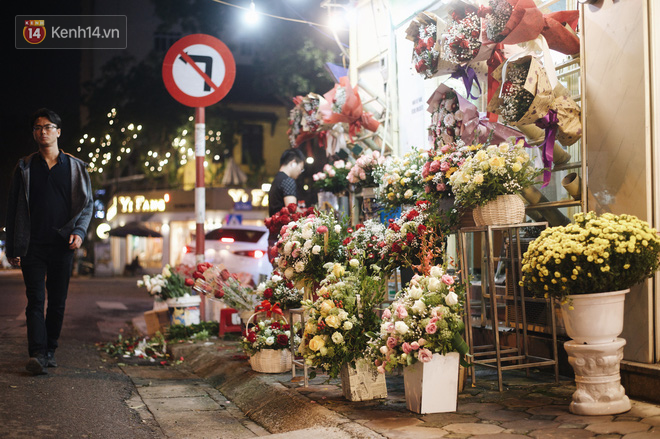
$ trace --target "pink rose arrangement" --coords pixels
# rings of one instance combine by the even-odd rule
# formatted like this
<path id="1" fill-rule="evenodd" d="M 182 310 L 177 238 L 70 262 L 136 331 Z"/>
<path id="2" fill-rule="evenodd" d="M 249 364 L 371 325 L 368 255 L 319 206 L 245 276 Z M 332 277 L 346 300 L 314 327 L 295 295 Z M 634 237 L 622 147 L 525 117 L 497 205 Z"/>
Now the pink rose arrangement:
<path id="1" fill-rule="evenodd" d="M 338 160 L 331 164 L 327 163 L 323 166 L 322 170 L 312 175 L 315 188 L 321 191 L 328 191 L 336 194 L 344 191 L 348 189 L 348 182 L 347 177 L 351 168 L 350 164 L 342 160 Z"/>
<path id="2" fill-rule="evenodd" d="M 376 187 L 379 183 L 375 178 L 375 173 L 377 169 L 385 163 L 385 158 L 376 150 L 367 150 L 358 158 L 353 166 L 350 170 L 347 176 L 348 182 L 360 187 Z"/>
<path id="3" fill-rule="evenodd" d="M 458 139 L 454 142 L 440 145 L 435 148 L 428 150 L 428 157 L 427 161 L 422 168 L 421 176 L 425 184 L 424 190 L 426 194 L 435 195 L 450 196 L 454 195 L 450 184 L 450 178 L 453 173 L 457 171 L 467 158 L 473 156 L 483 145 L 466 145 L 462 140 Z"/>
<path id="4" fill-rule="evenodd" d="M 447 273 L 447 267 L 437 265 L 430 268 L 428 275 L 415 275 L 405 289 L 398 293 L 394 301 L 383 313 L 379 332 L 367 334 L 370 338 L 367 355 L 381 373 L 388 372 L 399 366 L 409 366 L 419 361 L 430 362 L 434 353 L 445 354 L 451 352 L 458 352 L 464 356 L 467 352 L 467 346 L 461 335 L 464 330 L 463 316 L 464 292 L 464 285 L 458 282 L 454 276 Z"/>

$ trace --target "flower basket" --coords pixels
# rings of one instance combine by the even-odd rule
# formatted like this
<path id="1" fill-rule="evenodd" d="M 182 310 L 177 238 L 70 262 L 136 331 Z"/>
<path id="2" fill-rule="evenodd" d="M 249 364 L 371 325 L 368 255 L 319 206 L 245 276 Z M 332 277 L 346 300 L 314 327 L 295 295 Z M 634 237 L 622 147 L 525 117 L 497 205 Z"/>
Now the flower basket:
<path id="1" fill-rule="evenodd" d="M 387 391 L 385 375 L 378 372 L 376 368 L 363 359 L 358 359 L 355 364 L 355 368 L 346 363 L 342 367 L 340 373 L 343 395 L 348 401 L 360 401 L 378 399 L 387 397 Z"/>
<path id="2" fill-rule="evenodd" d="M 275 349 L 265 349 L 258 352 L 251 356 L 249 360 L 251 366 L 254 371 L 262 373 L 283 373 L 291 370 L 291 352 L 287 349 L 273 350 Z"/>
<path id="3" fill-rule="evenodd" d="M 443 355 L 435 353 L 430 362 L 417 362 L 404 368 L 404 383 L 406 406 L 410 411 L 421 414 L 432 413 L 455 412 L 457 408 L 457 404 L 459 381 L 459 353 L 453 352 Z"/>
<path id="4" fill-rule="evenodd" d="M 254 371 L 262 373 L 283 373 L 289 371 L 292 366 L 292 357 L 288 345 L 282 347 L 279 349 L 262 349 L 249 356 L 249 363 Z M 246 334 L 248 331 L 250 322 L 260 313 L 255 313 L 246 321 Z M 286 324 L 288 324 L 287 320 L 281 315 L 273 313 L 272 316 L 278 316 Z"/>
<path id="5" fill-rule="evenodd" d="M 523 222 L 525 218 L 525 206 L 523 200 L 517 195 L 509 194 L 507 195 L 500 195 L 494 200 L 488 202 L 483 206 L 478 206 L 474 208 L 473 214 L 475 223 L 479 226 L 492 225 L 518 224 Z"/>

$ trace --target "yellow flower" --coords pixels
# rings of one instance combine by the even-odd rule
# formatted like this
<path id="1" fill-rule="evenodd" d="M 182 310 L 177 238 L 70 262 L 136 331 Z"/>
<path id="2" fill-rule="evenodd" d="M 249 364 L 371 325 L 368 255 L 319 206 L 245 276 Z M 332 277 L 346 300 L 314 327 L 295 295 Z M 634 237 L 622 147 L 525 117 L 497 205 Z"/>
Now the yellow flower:
<path id="1" fill-rule="evenodd" d="M 339 317 L 335 315 L 330 315 L 325 318 L 325 323 L 329 326 L 333 328 L 338 328 L 341 323 L 341 321 Z"/>
<path id="2" fill-rule="evenodd" d="M 317 335 L 310 340 L 309 344 L 309 348 L 314 351 L 318 351 L 325 346 L 325 341 L 323 336 Z"/>
<path id="3" fill-rule="evenodd" d="M 327 316 L 330 312 L 335 306 L 334 302 L 331 300 L 327 299 L 322 302 L 320 306 L 320 313 L 323 317 Z"/>

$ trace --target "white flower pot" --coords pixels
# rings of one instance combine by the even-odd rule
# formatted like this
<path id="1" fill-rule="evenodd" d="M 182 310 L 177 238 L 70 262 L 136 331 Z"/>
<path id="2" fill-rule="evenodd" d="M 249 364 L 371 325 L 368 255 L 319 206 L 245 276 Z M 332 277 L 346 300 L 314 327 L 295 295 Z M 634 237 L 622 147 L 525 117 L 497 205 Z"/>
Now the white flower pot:
<path id="1" fill-rule="evenodd" d="M 631 290 L 627 289 L 622 291 L 588 294 L 571 295 L 568 302 L 561 305 L 562 314 L 568 336 L 576 342 L 584 344 L 593 344 L 608 343 L 614 341 L 623 330 L 624 308 L 625 295 Z"/>
<path id="2" fill-rule="evenodd" d="M 459 377 L 459 354 L 455 352 L 444 355 L 435 353 L 429 363 L 418 362 L 404 368 L 404 382 L 406 405 L 410 411 L 421 414 L 432 413 L 455 412 L 457 408 Z"/>
<path id="3" fill-rule="evenodd" d="M 166 299 L 167 304 L 170 317 L 171 324 L 179 324 L 187 326 L 200 323 L 200 310 L 201 296 L 197 295 L 191 295 L 193 296 L 188 296 Z"/>
<path id="4" fill-rule="evenodd" d="M 342 386 L 343 396 L 350 401 L 358 401 L 378 399 L 387 397 L 387 391 L 385 375 L 378 372 L 375 367 L 365 360 L 361 359 L 356 361 L 355 367 L 344 364 L 341 369 L 340 375 Z"/>

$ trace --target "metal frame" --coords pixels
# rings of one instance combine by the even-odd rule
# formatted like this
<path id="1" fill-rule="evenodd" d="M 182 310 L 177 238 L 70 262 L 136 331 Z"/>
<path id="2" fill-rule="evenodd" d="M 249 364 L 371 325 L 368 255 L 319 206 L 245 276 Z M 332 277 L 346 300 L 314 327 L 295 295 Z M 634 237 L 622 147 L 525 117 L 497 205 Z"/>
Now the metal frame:
<path id="1" fill-rule="evenodd" d="M 520 229 L 524 227 L 547 226 L 547 222 L 511 224 L 463 228 L 458 231 L 458 242 L 460 255 L 462 279 L 467 288 L 465 312 L 465 321 L 467 340 L 472 361 L 470 369 L 473 384 L 476 384 L 475 364 L 497 369 L 498 385 L 499 391 L 503 391 L 502 370 L 526 369 L 529 375 L 529 368 L 535 367 L 554 366 L 555 383 L 559 383 L 556 319 L 554 304 L 545 299 L 526 298 L 524 288 L 518 284 L 521 277 L 521 266 L 516 261 L 515 254 L 521 259 Z M 469 295 L 471 285 L 468 276 L 470 266 L 467 255 L 467 238 L 470 233 L 481 233 L 483 237 L 482 256 L 485 263 L 482 267 L 481 326 L 485 326 L 487 309 L 486 299 L 490 301 L 491 327 L 494 344 L 474 346 L 474 342 Z M 529 354 L 528 334 L 525 302 L 542 300 L 548 303 L 551 316 L 551 325 L 553 358 L 536 357 Z M 516 347 L 503 348 L 500 344 L 500 329 L 497 304 L 498 300 L 495 278 L 496 262 L 504 262 L 511 269 L 513 288 L 512 295 L 499 296 L 505 301 L 514 301 Z M 494 232 L 499 232 L 508 239 L 503 240 L 503 246 L 508 245 L 508 257 L 494 256 Z M 515 362 L 515 364 L 503 365 L 502 362 Z M 515 237 L 516 253 L 512 246 Z M 519 302 L 521 311 L 519 316 L 518 309 Z M 484 294 L 486 289 L 488 294 Z"/>
<path id="2" fill-rule="evenodd" d="M 300 318 L 301 325 L 304 329 L 305 321 L 305 310 L 302 308 L 294 308 L 289 310 L 291 315 L 290 330 L 290 334 L 291 366 L 292 378 L 296 378 L 296 367 L 300 367 L 303 369 L 304 383 L 304 387 L 308 387 L 309 383 L 308 376 L 308 367 L 304 359 L 300 360 L 296 360 L 296 350 L 294 326 L 295 320 L 294 316 L 299 316 Z"/>

